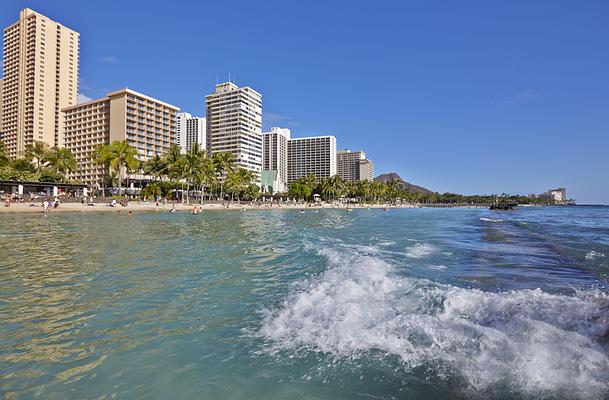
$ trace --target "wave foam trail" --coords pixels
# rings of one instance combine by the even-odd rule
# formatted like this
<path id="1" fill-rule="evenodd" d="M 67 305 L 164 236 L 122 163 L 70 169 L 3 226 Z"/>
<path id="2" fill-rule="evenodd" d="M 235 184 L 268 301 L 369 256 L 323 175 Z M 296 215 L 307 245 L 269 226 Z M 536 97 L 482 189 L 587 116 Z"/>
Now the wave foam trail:
<path id="1" fill-rule="evenodd" d="M 596 398 L 609 395 L 609 359 L 601 344 L 609 337 L 609 294 L 599 291 L 577 292 L 574 296 L 550 294 L 537 289 L 494 293 L 437 284 L 424 280 L 399 277 L 391 265 L 377 258 L 356 253 L 326 249 L 319 252 L 327 258 L 328 268 L 323 274 L 306 282 L 285 300 L 280 308 L 265 317 L 260 333 L 279 350 L 307 349 L 350 358 L 362 356 L 371 351 L 379 352 L 399 357 L 407 369 L 423 366 L 441 378 L 461 377 L 470 391 L 483 392 L 498 386 L 506 386 L 517 393 L 546 395 L 573 398 Z"/>
<path id="2" fill-rule="evenodd" d="M 428 244 L 416 243 L 414 246 L 410 247 L 406 253 L 406 256 L 410 258 L 419 259 L 427 256 L 431 254 L 434 250 L 433 246 L 432 246 Z"/>

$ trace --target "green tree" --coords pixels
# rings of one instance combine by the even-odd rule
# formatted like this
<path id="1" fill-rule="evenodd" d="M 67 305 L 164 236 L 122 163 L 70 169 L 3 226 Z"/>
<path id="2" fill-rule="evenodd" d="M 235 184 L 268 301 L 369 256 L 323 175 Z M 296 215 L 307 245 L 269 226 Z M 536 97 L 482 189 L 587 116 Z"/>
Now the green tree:
<path id="1" fill-rule="evenodd" d="M 167 166 L 167 171 L 169 178 L 175 181 L 180 182 L 180 186 L 182 194 L 181 197 L 182 202 L 184 202 L 183 179 L 186 178 L 186 172 L 187 168 L 185 156 L 181 152 L 180 147 L 176 144 L 172 144 L 169 150 L 165 155 L 165 159 Z"/>
<path id="2" fill-rule="evenodd" d="M 220 183 L 220 198 L 224 199 L 223 189 L 225 178 L 234 171 L 234 155 L 229 152 L 221 152 L 213 154 L 213 159 L 216 171 L 217 176 Z"/>
<path id="3" fill-rule="evenodd" d="M 33 143 L 26 146 L 26 158 L 30 160 L 35 160 L 36 164 L 36 171 L 40 172 L 51 152 L 47 143 L 42 141 L 34 141 Z"/>
<path id="4" fill-rule="evenodd" d="M 201 177 L 200 172 L 203 166 L 203 160 L 206 159 L 206 152 L 199 147 L 201 146 L 197 143 L 194 143 L 192 147 L 186 154 L 184 157 L 185 166 L 185 177 L 187 181 L 187 203 L 189 203 L 189 199 L 190 183 L 196 188 L 201 185 Z"/>
<path id="5" fill-rule="evenodd" d="M 246 169 L 242 168 L 237 168 L 236 170 L 228 174 L 225 181 L 226 188 L 231 192 L 231 202 L 234 201 L 235 193 L 239 199 L 248 186 L 253 182 L 254 178 L 254 174 L 250 171 Z"/>
<path id="6" fill-rule="evenodd" d="M 143 167 L 143 172 L 148 175 L 152 176 L 153 180 L 159 179 L 161 181 L 163 180 L 163 176 L 167 174 L 167 162 L 164 158 L 157 154 L 152 158 L 150 160 L 146 161 Z"/>
<path id="7" fill-rule="evenodd" d="M 215 168 L 212 158 L 205 157 L 202 161 L 200 166 L 196 173 L 195 181 L 199 182 L 201 190 L 201 196 L 200 201 L 203 205 L 203 197 L 204 191 L 208 191 L 208 190 L 217 180 Z"/>
<path id="8" fill-rule="evenodd" d="M 136 157 L 138 153 L 136 148 L 128 144 L 126 140 L 121 141 L 114 141 L 107 145 L 102 145 L 97 152 L 98 156 L 98 162 L 101 164 L 106 165 L 117 173 L 117 177 L 120 196 L 122 193 L 122 181 L 123 175 L 132 170 L 136 169 L 138 165 L 138 161 Z"/>
<path id="9" fill-rule="evenodd" d="M 72 172 L 76 171 L 77 165 L 76 159 L 73 154 L 69 149 L 55 146 L 51 150 L 46 153 L 44 160 L 49 166 L 52 169 L 57 173 L 67 174 L 68 172 Z"/>
<path id="10" fill-rule="evenodd" d="M 153 199 L 157 196 L 161 195 L 162 191 L 160 186 L 156 183 L 149 183 L 142 191 L 142 196 L 146 199 L 152 198 Z"/>

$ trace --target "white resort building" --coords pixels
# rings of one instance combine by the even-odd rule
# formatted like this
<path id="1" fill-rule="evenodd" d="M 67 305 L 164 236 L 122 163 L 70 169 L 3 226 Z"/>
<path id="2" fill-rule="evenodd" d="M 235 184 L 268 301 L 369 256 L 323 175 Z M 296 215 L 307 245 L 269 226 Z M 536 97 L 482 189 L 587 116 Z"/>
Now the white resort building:
<path id="1" fill-rule="evenodd" d="M 207 145 L 206 136 L 206 118 L 194 117 L 188 113 L 178 113 L 177 116 L 176 126 L 177 132 L 177 144 L 180 146 L 182 153 L 186 153 L 192 149 L 194 143 L 198 143 L 202 150 L 206 149 Z"/>
<path id="2" fill-rule="evenodd" d="M 212 154 L 220 152 L 229 152 L 233 154 L 237 165 L 253 172 L 259 179 L 262 169 L 262 95 L 249 87 L 239 87 L 230 81 L 216 85 L 215 92 L 206 97 L 207 150 Z"/>

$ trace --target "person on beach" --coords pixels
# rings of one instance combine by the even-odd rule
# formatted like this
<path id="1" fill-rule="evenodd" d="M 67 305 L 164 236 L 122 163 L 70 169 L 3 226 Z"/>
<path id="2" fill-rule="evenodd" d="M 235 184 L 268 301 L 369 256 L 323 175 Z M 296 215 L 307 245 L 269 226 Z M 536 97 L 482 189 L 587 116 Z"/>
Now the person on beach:
<path id="1" fill-rule="evenodd" d="M 116 200 L 117 199 L 113 199 L 110 206 L 113 207 L 115 207 L 117 203 Z"/>
<path id="2" fill-rule="evenodd" d="M 47 212 L 48 214 L 49 204 L 49 203 L 46 199 L 43 203 L 43 207 L 45 215 Z"/>

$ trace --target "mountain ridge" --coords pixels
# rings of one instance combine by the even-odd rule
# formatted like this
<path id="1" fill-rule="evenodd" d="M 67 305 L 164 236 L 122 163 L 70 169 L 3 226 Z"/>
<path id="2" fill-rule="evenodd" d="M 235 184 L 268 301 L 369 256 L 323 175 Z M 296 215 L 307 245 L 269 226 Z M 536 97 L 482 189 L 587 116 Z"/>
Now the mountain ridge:
<path id="1" fill-rule="evenodd" d="M 425 188 L 408 182 L 402 179 L 398 174 L 394 172 L 389 172 L 391 173 L 382 174 L 374 178 L 375 182 L 387 183 L 393 181 L 399 181 L 396 186 L 399 190 L 416 193 L 432 193 L 431 191 Z"/>

